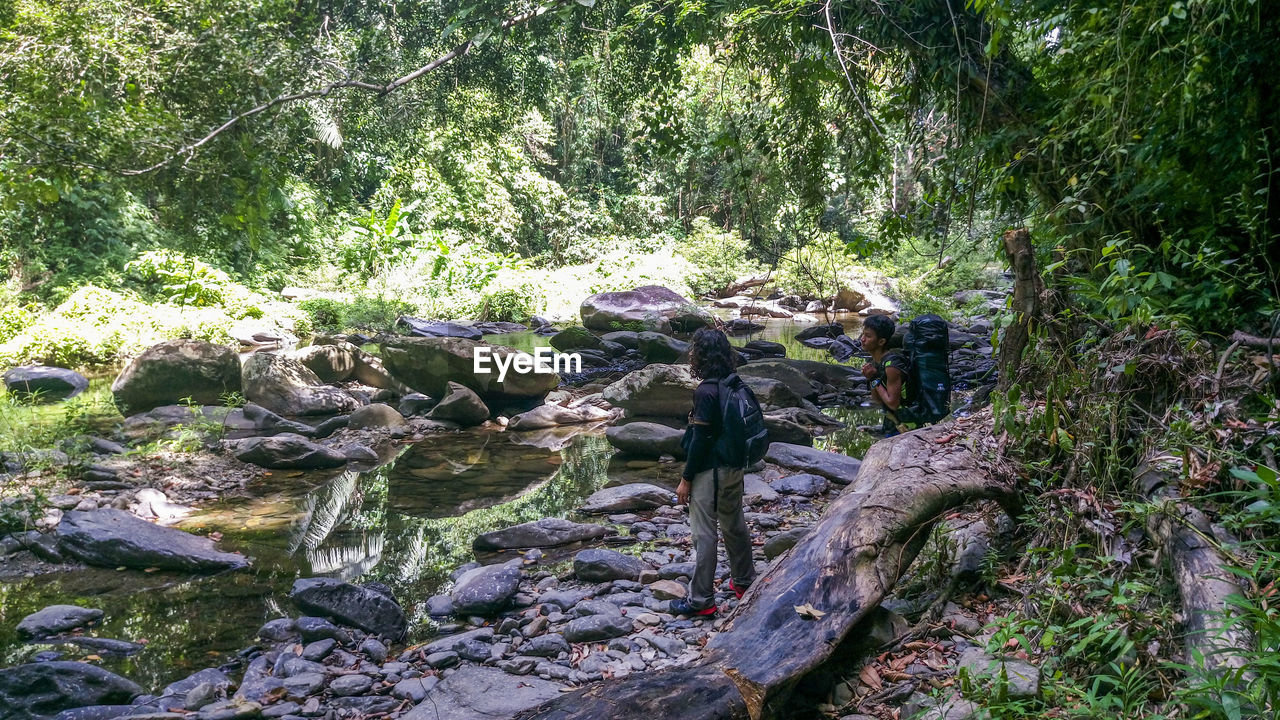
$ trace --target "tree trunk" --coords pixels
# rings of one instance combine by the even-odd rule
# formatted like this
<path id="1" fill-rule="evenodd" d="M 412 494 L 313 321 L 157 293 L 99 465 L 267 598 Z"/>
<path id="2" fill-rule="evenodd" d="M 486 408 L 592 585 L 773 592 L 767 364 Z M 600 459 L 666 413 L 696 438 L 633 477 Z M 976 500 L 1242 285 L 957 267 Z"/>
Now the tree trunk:
<path id="1" fill-rule="evenodd" d="M 1194 664 L 1196 654 L 1203 656 L 1206 668 L 1239 669 L 1245 661 L 1237 651 L 1253 646 L 1247 631 L 1229 629 L 1225 616 L 1228 596 L 1243 593 L 1232 575 L 1225 570 L 1228 561 L 1211 541 L 1214 533 L 1205 515 L 1182 500 L 1177 486 L 1182 466 L 1177 458 L 1165 457 L 1151 460 L 1135 470 L 1137 487 L 1149 501 L 1164 502 L 1164 511 L 1151 513 L 1147 520 L 1147 530 L 1158 543 L 1178 586 L 1183 615 L 1188 662 Z"/>
<path id="2" fill-rule="evenodd" d="M 815 529 L 759 577 L 723 630 L 711 640 L 701 661 L 693 665 L 601 683 L 561 697 L 516 717 L 560 720 L 608 718 L 616 720 L 763 718 L 784 706 L 796 681 L 826 660 L 849 632 L 882 601 L 925 543 L 932 525 L 948 509 L 979 498 L 993 498 L 1012 506 L 1015 491 L 992 477 L 972 447 L 973 442 L 953 422 L 877 442 L 869 451 L 856 478 L 829 507 Z M 825 614 L 819 619 L 806 619 L 795 608 L 807 604 Z"/>
<path id="3" fill-rule="evenodd" d="M 999 366 L 999 390 L 1006 391 L 1014 383 L 1024 350 L 1029 341 L 1031 323 L 1040 316 L 1040 299 L 1044 291 L 1044 286 L 1037 269 L 1029 231 L 1022 228 L 1005 232 L 1002 238 L 1006 254 L 1014 275 L 1013 309 L 1016 314 L 1014 322 L 1000 331 Z"/>

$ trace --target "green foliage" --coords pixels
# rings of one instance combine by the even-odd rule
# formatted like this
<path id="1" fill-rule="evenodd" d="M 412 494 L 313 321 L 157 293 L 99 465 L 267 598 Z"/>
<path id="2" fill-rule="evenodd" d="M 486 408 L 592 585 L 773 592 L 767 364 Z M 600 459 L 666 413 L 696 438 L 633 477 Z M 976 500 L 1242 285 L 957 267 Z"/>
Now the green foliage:
<path id="1" fill-rule="evenodd" d="M 537 313 L 541 294 L 537 288 L 528 284 L 515 288 L 505 288 L 486 294 L 481 299 L 475 317 L 484 321 L 504 321 L 522 323 L 527 322 L 531 316 Z"/>
<path id="2" fill-rule="evenodd" d="M 849 247 L 831 234 L 825 234 L 818 239 L 789 251 L 779 263 L 776 278 L 777 285 L 787 291 L 808 297 L 825 298 L 833 296 L 845 284 L 854 261 L 854 257 Z"/>
<path id="3" fill-rule="evenodd" d="M 707 217 L 693 218 L 691 230 L 679 246 L 680 252 L 693 267 L 694 271 L 688 278 L 689 285 L 698 294 L 720 290 L 748 272 L 751 266 L 746 261 L 747 244 L 737 232 L 724 232 L 713 226 Z"/>
<path id="4" fill-rule="evenodd" d="M 397 318 L 403 315 L 413 315 L 417 310 L 416 305 L 403 301 L 381 296 L 358 295 L 349 301 L 344 301 L 325 298 L 313 298 L 298 303 L 299 308 L 308 314 L 313 330 L 328 332 L 342 332 L 356 330 L 371 332 L 393 332 Z"/>

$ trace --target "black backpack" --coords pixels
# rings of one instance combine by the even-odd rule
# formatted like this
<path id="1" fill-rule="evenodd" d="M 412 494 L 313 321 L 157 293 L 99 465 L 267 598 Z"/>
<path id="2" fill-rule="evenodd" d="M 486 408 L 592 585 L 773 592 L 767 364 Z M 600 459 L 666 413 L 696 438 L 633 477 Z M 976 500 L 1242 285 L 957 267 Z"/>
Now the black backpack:
<path id="1" fill-rule="evenodd" d="M 905 399 L 911 411 L 912 420 L 924 423 L 936 423 L 950 412 L 949 405 L 951 386 L 948 363 L 949 343 L 949 327 L 944 319 L 935 314 L 925 314 L 912 319 L 903 340 L 903 349 L 909 354 L 909 369 Z"/>
<path id="2" fill-rule="evenodd" d="M 744 468 L 755 464 L 763 459 L 769 443 L 761 408 L 751 388 L 734 372 L 718 381 L 719 397 L 721 409 L 721 432 L 714 448 L 717 467 Z"/>

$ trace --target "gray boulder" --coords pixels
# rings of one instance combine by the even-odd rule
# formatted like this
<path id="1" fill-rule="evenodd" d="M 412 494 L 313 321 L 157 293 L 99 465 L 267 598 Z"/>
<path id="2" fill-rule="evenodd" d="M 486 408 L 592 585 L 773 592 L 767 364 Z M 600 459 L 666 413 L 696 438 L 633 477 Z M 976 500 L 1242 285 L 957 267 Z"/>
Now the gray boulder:
<path id="1" fill-rule="evenodd" d="M 693 408 L 693 395 L 698 383 L 686 365 L 652 364 L 644 368 L 633 372 L 602 390 L 602 395 L 609 403 L 626 411 L 629 416 L 645 416 L 685 418 Z"/>
<path id="2" fill-rule="evenodd" d="M 688 343 L 660 333 L 652 332 L 640 332 L 637 336 L 637 348 L 640 353 L 647 361 L 655 363 L 672 363 L 688 357 L 689 347 Z"/>
<path id="3" fill-rule="evenodd" d="M 520 653 L 524 655 L 554 659 L 558 657 L 561 652 L 567 653 L 571 651 L 571 647 L 566 639 L 560 633 L 548 633 L 533 638 L 520 647 Z"/>
<path id="4" fill-rule="evenodd" d="M 623 330 L 642 331 L 648 330 L 688 332 L 713 324 L 712 316 L 684 297 L 665 287 L 651 285 L 638 287 L 630 291 L 598 293 L 590 296 L 584 300 L 579 309 L 585 328 L 607 332 Z"/>
<path id="5" fill-rule="evenodd" d="M 389 595 L 370 588 L 354 585 L 329 578 L 303 578 L 295 581 L 290 594 L 291 599 L 304 611 L 331 618 L 343 624 L 387 637 L 392 640 L 399 640 L 405 633 L 408 623 L 402 608 Z"/>
<path id="6" fill-rule="evenodd" d="M 503 609 L 518 590 L 522 573 L 517 560 L 514 564 L 508 564 L 480 567 L 469 571 L 459 578 L 451 595 L 454 612 L 460 615 L 474 615 L 489 616 Z"/>
<path id="7" fill-rule="evenodd" d="M 574 573 L 578 579 L 587 582 L 605 582 L 615 580 L 638 580 L 641 573 L 650 569 L 648 564 L 636 557 L 612 550 L 602 549 L 590 549 L 579 552 L 574 558 Z"/>
<path id="8" fill-rule="evenodd" d="M 805 406 L 806 401 L 785 382 L 776 379 L 747 375 L 742 377 L 744 384 L 751 388 L 759 403 L 764 407 L 785 408 Z"/>
<path id="9" fill-rule="evenodd" d="M 430 419 L 455 422 L 464 427 L 469 427 L 482 424 L 489 419 L 490 411 L 481 398 L 469 388 L 459 383 L 450 381 L 447 385 L 444 397 L 425 416 Z"/>
<path id="10" fill-rule="evenodd" d="M 473 549 L 477 551 L 494 551 L 507 549 L 552 547 L 604 537 L 616 532 L 604 526 L 590 523 L 577 523 L 561 518 L 551 517 L 521 524 L 479 535 L 473 542 Z"/>
<path id="11" fill-rule="evenodd" d="M 224 422 L 224 427 L 235 428 L 239 425 L 236 418 L 237 412 L 243 420 L 248 430 L 254 434 L 267 436 L 282 433 L 294 433 L 308 437 L 315 434 L 316 429 L 306 424 L 288 420 L 278 414 L 266 409 L 255 403 L 249 402 L 243 408 L 230 412 Z"/>
<path id="12" fill-rule="evenodd" d="M 474 340 L 480 340 L 483 334 L 480 329 L 459 323 L 424 320 L 407 316 L 403 316 L 397 319 L 397 324 L 405 328 L 411 336 L 422 337 L 462 338 Z"/>
<path id="13" fill-rule="evenodd" d="M 531 364 L 534 357 L 510 348 L 461 338 L 401 337 L 387 340 L 381 346 L 384 365 L 393 377 L 415 390 L 433 397 L 443 397 L 448 382 L 456 382 L 476 392 L 486 404 L 501 407 L 512 405 L 531 406 L 559 384 L 559 376 L 553 373 L 518 372 L 511 366 L 500 381 L 497 357 L 524 355 Z M 482 347 L 490 355 L 486 370 L 477 373 L 475 369 L 475 354 Z"/>
<path id="14" fill-rule="evenodd" d="M 614 343 L 621 346 L 625 349 L 638 349 L 638 337 L 639 333 L 635 331 L 624 331 L 608 332 L 601 336 L 602 342 L 610 343 Z"/>
<path id="15" fill-rule="evenodd" d="M 18 636 L 35 639 L 53 636 L 65 631 L 86 625 L 102 618 L 104 614 L 101 610 L 81 607 L 73 605 L 52 605 L 25 617 L 19 622 L 16 628 Z"/>
<path id="16" fill-rule="evenodd" d="M 130 413 L 145 412 L 161 406 L 178 404 L 189 398 L 195 404 L 218 405 L 225 393 L 242 391 L 241 367 L 237 354 L 230 348 L 198 340 L 178 339 L 163 342 L 149 348 L 131 361 L 117 377 L 111 387 L 116 404 Z"/>
<path id="17" fill-rule="evenodd" d="M 592 615 L 571 620 L 564 629 L 564 637 L 569 643 L 592 642 L 598 642 L 628 635 L 634 630 L 634 622 L 630 617 L 621 615 Z"/>
<path id="18" fill-rule="evenodd" d="M 681 459 L 686 455 L 681 443 L 685 432 L 657 423 L 639 421 L 610 427 L 606 431 L 606 437 L 609 444 L 621 451 L 635 456 L 656 458 L 666 454 Z"/>
<path id="19" fill-rule="evenodd" d="M 322 381 L 328 383 L 354 380 L 370 387 L 394 390 L 403 394 L 407 389 L 387 372 L 380 359 L 349 342 L 326 337 L 317 337 L 313 345 L 291 352 L 289 356 L 311 369 Z"/>
<path id="20" fill-rule="evenodd" d="M 234 446 L 235 457 L 240 461 L 272 469 L 319 469 L 340 467 L 346 464 L 347 458 L 341 452 L 315 443 L 300 435 L 292 433 L 282 433 L 268 437 L 258 437 L 236 442 Z"/>
<path id="21" fill-rule="evenodd" d="M 769 462 L 790 469 L 820 475 L 838 484 L 849 484 L 856 476 L 861 464 L 860 460 L 845 455 L 793 444 L 774 442 L 768 448 L 765 459 Z"/>
<path id="22" fill-rule="evenodd" d="M 675 503 L 675 496 L 673 491 L 647 483 L 630 483 L 623 485 L 602 489 L 589 496 L 581 509 L 583 512 L 595 514 L 604 513 L 620 513 L 651 509 Z"/>
<path id="23" fill-rule="evenodd" d="M 210 539 L 193 535 L 176 529 L 157 526 L 118 509 L 102 509 L 94 511 L 70 511 L 64 514 L 56 530 L 60 550 L 90 565 L 105 567 L 155 568 L 193 572 L 216 572 L 247 567 L 248 562 L 243 555 L 218 551 Z"/>
<path id="24" fill-rule="evenodd" d="M 0 707 L 6 720 L 45 720 L 65 710 L 90 706 L 126 704 L 143 692 L 142 688 L 130 680 L 93 665 L 81 662 L 52 661 L 39 663 L 26 664 L 0 670 Z"/>
<path id="25" fill-rule="evenodd" d="M 375 403 L 357 409 L 350 414 L 347 427 L 351 429 L 385 429 L 406 428 L 408 424 L 403 415 L 395 409 L 387 405 L 379 403 Z"/>
<path id="26" fill-rule="evenodd" d="M 11 369 L 3 373 L 3 381 L 8 392 L 24 400 L 33 400 L 40 403 L 49 403 L 68 399 L 81 393 L 88 388 L 89 380 L 79 373 L 65 368 L 41 366 L 25 366 Z"/>
<path id="27" fill-rule="evenodd" d="M 809 527 L 797 527 L 782 532 L 767 539 L 762 549 L 765 556 L 770 561 L 798 543 L 809 531 Z"/>
<path id="28" fill-rule="evenodd" d="M 497 668 L 472 665 L 466 665 L 455 670 L 442 682 L 435 686 L 429 701 L 419 704 L 403 716 L 403 720 L 506 720 L 525 710 L 539 705 L 560 695 L 561 685 L 532 676 L 519 677 L 519 682 L 513 682 L 512 676 Z"/>
<path id="29" fill-rule="evenodd" d="M 351 411 L 363 404 L 341 389 L 323 384 L 313 372 L 297 361 L 281 355 L 259 352 L 250 357 L 243 367 L 243 389 L 245 398 L 274 412 L 287 416 L 325 415 Z"/>
<path id="30" fill-rule="evenodd" d="M 772 488 L 780 493 L 799 495 L 807 497 L 811 497 L 825 493 L 829 485 L 828 480 L 822 476 L 810 473 L 801 473 L 777 479 L 771 483 Z"/>
<path id="31" fill-rule="evenodd" d="M 762 378 L 775 380 L 783 383 L 798 397 L 808 399 L 816 397 L 817 393 L 806 374 L 792 366 L 793 361 L 782 359 L 766 360 L 748 363 L 737 368 L 737 372 L 746 382 L 751 383 L 753 378 Z"/>
<path id="32" fill-rule="evenodd" d="M 1004 691 L 1010 699 L 1034 698 L 1039 694 L 1040 684 L 1040 669 L 1031 663 L 1011 657 L 997 657 L 987 654 L 982 648 L 970 647 L 962 653 L 957 663 L 957 667 L 965 668 L 972 677 L 993 677 L 1004 685 Z"/>

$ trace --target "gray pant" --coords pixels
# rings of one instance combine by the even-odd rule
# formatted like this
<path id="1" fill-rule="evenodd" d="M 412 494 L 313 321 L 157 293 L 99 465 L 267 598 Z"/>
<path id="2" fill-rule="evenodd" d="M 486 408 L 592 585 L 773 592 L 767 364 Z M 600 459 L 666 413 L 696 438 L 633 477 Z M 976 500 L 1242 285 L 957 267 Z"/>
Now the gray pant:
<path id="1" fill-rule="evenodd" d="M 723 537 L 730 565 L 732 579 L 740 587 L 745 587 L 751 583 L 755 575 L 751 549 L 751 538 L 745 519 L 742 505 L 744 490 L 743 469 L 723 469 L 702 471 L 693 478 L 689 511 L 695 557 L 695 569 L 691 585 L 690 600 L 695 607 L 702 608 L 714 603 L 713 585 L 717 563 L 717 521 Z M 716 484 L 720 487 L 716 504 Z"/>

